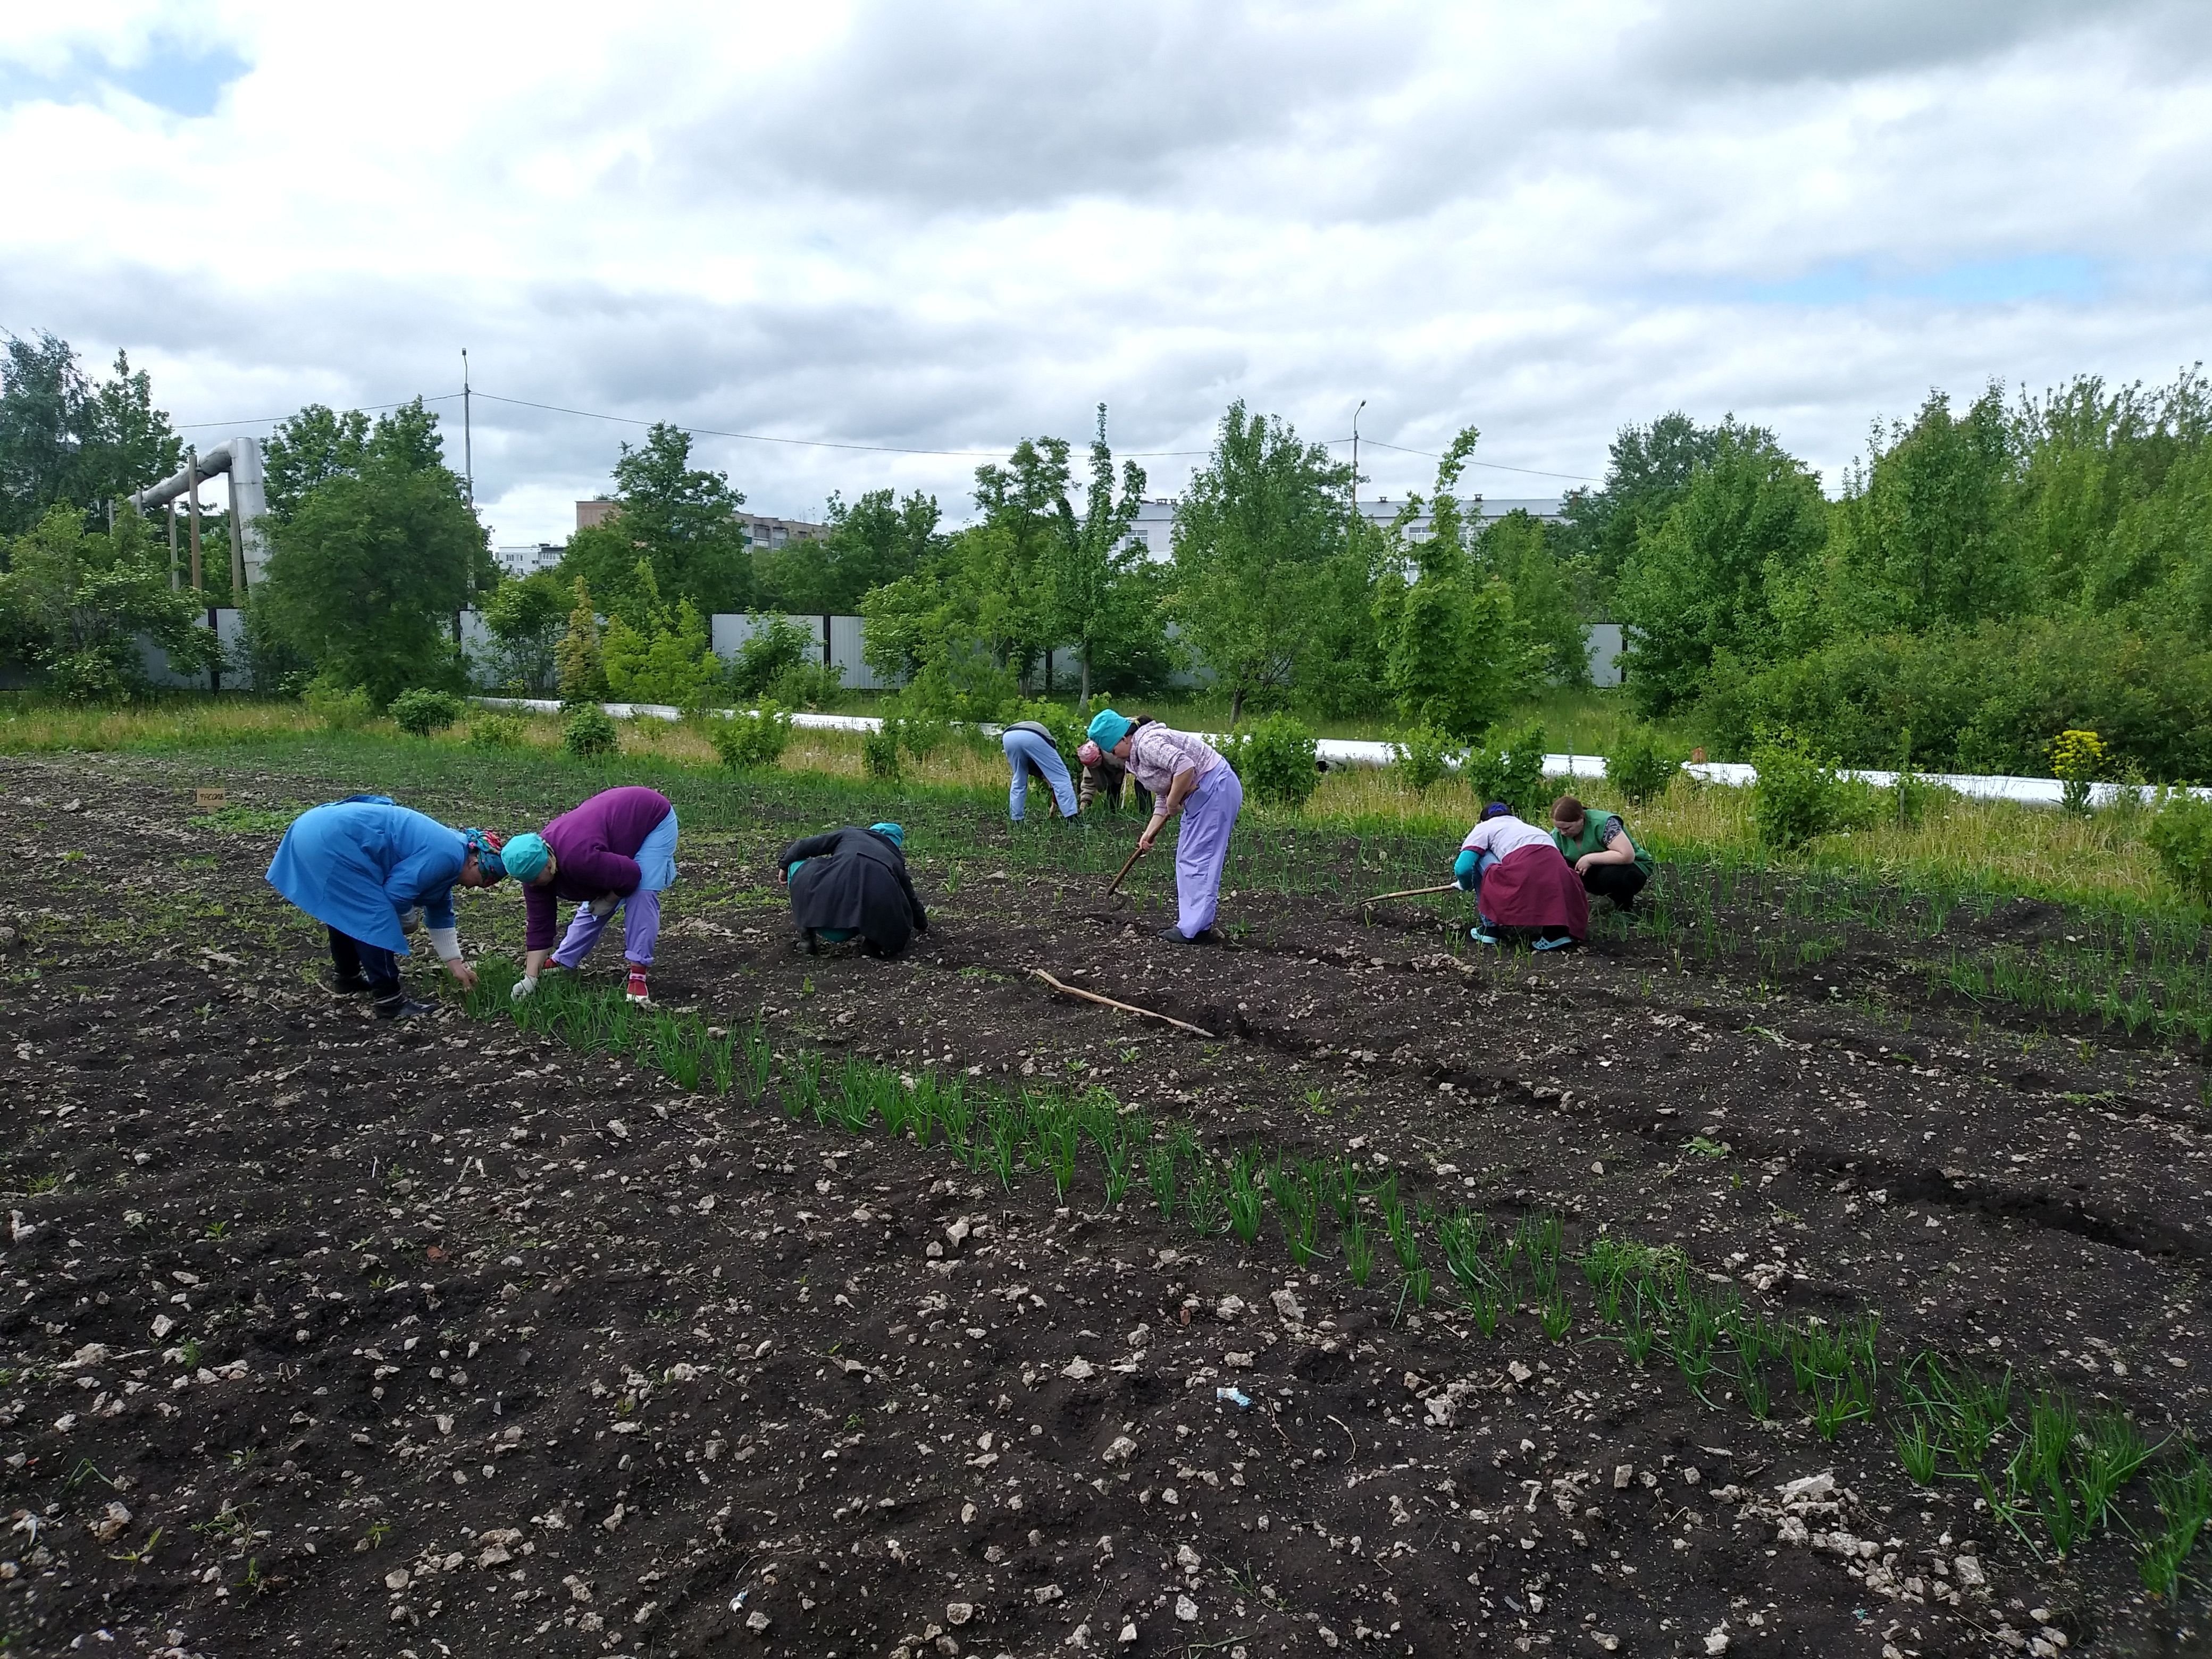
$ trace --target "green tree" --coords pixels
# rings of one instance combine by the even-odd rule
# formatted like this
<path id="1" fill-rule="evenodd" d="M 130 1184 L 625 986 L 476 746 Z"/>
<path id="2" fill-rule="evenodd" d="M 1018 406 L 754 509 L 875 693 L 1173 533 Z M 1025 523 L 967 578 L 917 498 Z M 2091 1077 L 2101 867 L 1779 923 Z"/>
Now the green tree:
<path id="1" fill-rule="evenodd" d="M 1630 689 L 1646 714 L 1658 714 L 1697 696 L 1717 653 L 1762 660 L 1773 647 L 1777 622 L 1770 595 L 1802 574 L 1823 550 L 1827 532 L 1827 507 L 1815 477 L 1762 429 L 1729 422 L 1721 428 L 1712 460 L 1698 467 L 1687 488 L 1656 526 L 1644 528 L 1617 589 L 1619 615 L 1632 630 L 1628 657 Z"/>
<path id="2" fill-rule="evenodd" d="M 460 479 L 443 464 L 434 416 L 417 400 L 377 420 L 358 451 L 348 450 L 270 518 L 271 555 L 264 588 L 256 601 L 281 637 L 319 664 L 322 674 L 337 684 L 363 687 L 380 706 L 410 686 L 458 686 L 462 678 L 458 650 L 447 629 L 473 588 L 494 585 L 495 575 L 483 530 L 465 503 Z M 302 431 L 288 422 L 277 435 L 290 449 L 299 449 Z"/>
<path id="3" fill-rule="evenodd" d="M 827 534 L 820 540 L 793 540 L 776 550 L 753 550 L 758 605 L 763 610 L 812 615 L 857 613 L 861 599 L 872 589 L 914 574 L 931 562 L 939 550 L 939 510 L 935 497 L 916 493 L 895 502 L 891 489 L 867 491 L 849 507 L 834 494 L 827 505 Z"/>
<path id="4" fill-rule="evenodd" d="M 605 523 L 575 532 L 556 570 L 565 583 L 583 578 L 611 614 L 623 616 L 636 627 L 647 621 L 634 577 L 641 557 L 651 565 L 659 594 L 672 602 L 688 598 L 703 615 L 744 611 L 752 599 L 752 561 L 745 532 L 734 515 L 745 499 L 722 473 L 692 465 L 690 434 L 671 424 L 654 423 L 641 447 L 623 444 L 613 471 L 617 510 Z"/>
<path id="5" fill-rule="evenodd" d="M 1207 466 L 1194 477 L 1176 511 L 1174 532 L 1176 592 L 1170 605 L 1184 636 L 1232 691 L 1231 724 L 1239 720 L 1249 697 L 1289 685 L 1316 652 L 1323 609 L 1332 596 L 1332 564 L 1346 547 L 1349 465 L 1333 462 L 1322 445 L 1304 445 L 1280 418 L 1250 416 L 1241 399 L 1224 413 Z"/>
<path id="6" fill-rule="evenodd" d="M 280 423 L 262 447 L 268 516 L 275 526 L 289 522 L 313 489 L 332 479 L 358 474 L 368 454 L 371 427 L 368 416 L 361 410 L 335 411 L 325 405 L 313 403 Z"/>
<path id="7" fill-rule="evenodd" d="M 580 576 L 573 581 L 574 601 L 565 633 L 556 650 L 559 689 L 563 706 L 595 704 L 607 695 L 607 684 L 602 651 L 600 631 L 593 601 L 586 581 Z"/>
<path id="8" fill-rule="evenodd" d="M 1471 427 L 1462 429 L 1439 463 L 1427 536 L 1409 544 L 1403 539 L 1423 506 L 1418 496 L 1406 502 L 1391 529 L 1399 556 L 1386 566 L 1373 599 L 1384 662 L 1384 679 L 1402 721 L 1412 729 L 1433 729 L 1465 742 L 1482 733 L 1528 681 L 1531 653 L 1516 640 L 1510 592 L 1498 576 L 1477 569 L 1468 556 L 1463 511 L 1453 490 L 1480 434 Z"/>
<path id="9" fill-rule="evenodd" d="M 567 592 L 552 572 L 541 570 L 521 579 L 501 581 L 483 602 L 483 619 L 495 644 L 493 673 L 495 683 L 540 696 L 555 688 L 558 675 L 557 649 L 566 624 Z"/>
<path id="10" fill-rule="evenodd" d="M 1046 544 L 1045 557 L 1050 645 L 1072 641 L 1077 648 L 1080 667 L 1079 702 L 1089 702 L 1095 674 L 1102 661 L 1127 657 L 1130 647 L 1161 633 L 1158 611 L 1140 568 L 1148 562 L 1141 544 L 1132 544 L 1128 536 L 1142 503 L 1146 474 L 1133 461 L 1124 463 L 1117 498 L 1112 453 L 1106 436 L 1106 405 L 1101 403 L 1090 455 L 1091 475 L 1084 512 L 1079 520 L 1065 495 L 1059 501 L 1055 536 Z"/>
<path id="11" fill-rule="evenodd" d="M 135 510 L 124 507 L 112 530 L 88 530 L 83 513 L 61 501 L 8 548 L 7 568 L 0 573 L 0 657 L 30 670 L 60 693 L 78 701 L 102 701 L 144 692 L 149 683 L 137 640 L 143 635 L 167 652 L 170 666 L 188 672 L 220 664 L 221 655 L 196 595 L 170 590 L 165 550 Z"/>
<path id="12" fill-rule="evenodd" d="M 1606 480 L 1601 489 L 1570 491 L 1561 505 L 1565 524 L 1559 556 L 1577 577 L 1583 607 L 1592 619 L 1611 619 L 1613 587 L 1647 527 L 1654 527 L 1686 489 L 1698 466 L 1710 464 L 1717 452 L 1723 428 L 1699 427 L 1688 415 L 1674 410 L 1646 426 L 1625 426 L 1612 443 Z"/>
<path id="13" fill-rule="evenodd" d="M 9 336 L 0 367 L 0 535 L 18 533 L 41 521 L 53 503 L 65 500 L 93 508 L 115 501 L 175 471 L 183 450 L 165 412 L 153 407 L 149 374 L 131 369 L 126 355 L 118 351 L 110 379 L 95 384 L 84 374 L 67 342 L 44 331 L 32 340 Z"/>
<path id="14" fill-rule="evenodd" d="M 1533 656 L 1535 673 L 1554 684 L 1583 686 L 1590 683 L 1588 653 L 1571 574 L 1552 550 L 1550 529 L 1543 520 L 1517 508 L 1485 526 L 1471 552 L 1475 571 L 1500 580 L 1510 592 L 1515 632 Z"/>
<path id="15" fill-rule="evenodd" d="M 619 616 L 611 619 L 600 642 L 607 688 L 615 699 L 696 707 L 706 688 L 721 678 L 720 665 L 710 650 L 708 624 L 690 598 L 679 599 L 672 608 L 660 602 L 650 562 L 640 560 L 632 591 L 644 594 L 647 602 L 641 627 Z"/>
<path id="16" fill-rule="evenodd" d="M 1999 387 L 1992 386 L 1962 415 L 1954 417 L 1947 394 L 1932 392 L 1911 427 L 1895 426 L 1885 447 L 1879 428 L 1869 436 L 1869 465 L 1852 472 L 1833 514 L 1835 567 L 1846 588 L 1838 615 L 1863 631 L 1970 623 L 1983 617 L 2015 614 L 2027 601 L 2027 572 L 2015 555 L 2005 523 L 2012 463 L 2010 431 Z"/>

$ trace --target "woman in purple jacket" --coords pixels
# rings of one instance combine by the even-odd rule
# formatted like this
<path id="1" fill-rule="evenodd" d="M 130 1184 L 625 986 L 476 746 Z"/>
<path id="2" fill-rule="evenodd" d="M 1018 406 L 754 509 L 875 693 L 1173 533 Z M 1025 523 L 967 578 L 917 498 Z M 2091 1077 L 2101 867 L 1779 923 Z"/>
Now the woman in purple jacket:
<path id="1" fill-rule="evenodd" d="M 646 787 L 623 787 L 600 793 L 547 825 L 542 833 L 519 835 L 505 847 L 505 868 L 523 884 L 526 906 L 526 969 L 511 994 L 517 1000 L 533 994 L 546 959 L 564 969 L 575 969 L 597 942 L 616 908 L 624 909 L 629 999 L 640 1004 L 648 1001 L 647 977 L 659 925 L 659 895 L 675 882 L 678 819 L 671 801 Z M 557 951 L 554 950 L 557 899 L 574 900 L 578 907 Z"/>

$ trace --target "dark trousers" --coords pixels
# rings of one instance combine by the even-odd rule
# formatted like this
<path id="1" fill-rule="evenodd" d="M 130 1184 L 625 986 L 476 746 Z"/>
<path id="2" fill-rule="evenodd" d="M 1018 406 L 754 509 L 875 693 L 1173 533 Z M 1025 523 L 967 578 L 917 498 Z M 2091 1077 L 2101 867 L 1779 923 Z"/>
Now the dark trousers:
<path id="1" fill-rule="evenodd" d="M 367 980 L 379 998 L 398 994 L 400 988 L 397 956 L 392 951 L 361 942 L 333 928 L 327 928 L 330 952 L 339 979 L 347 981 L 357 974 Z"/>
<path id="2" fill-rule="evenodd" d="M 1590 866 L 1581 877 L 1588 894 L 1610 899 L 1617 909 L 1626 911 L 1632 909 L 1635 898 L 1647 883 L 1648 878 L 1635 863 L 1613 863 Z"/>

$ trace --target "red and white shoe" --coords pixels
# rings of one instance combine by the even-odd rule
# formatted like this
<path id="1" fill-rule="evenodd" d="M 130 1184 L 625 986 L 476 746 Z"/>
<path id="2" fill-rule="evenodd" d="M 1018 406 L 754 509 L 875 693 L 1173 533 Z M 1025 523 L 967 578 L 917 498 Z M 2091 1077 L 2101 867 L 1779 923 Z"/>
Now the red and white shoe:
<path id="1" fill-rule="evenodd" d="M 650 1000 L 646 974 L 643 969 L 634 966 L 629 970 L 626 995 L 630 1002 L 641 1005 L 647 1004 Z"/>

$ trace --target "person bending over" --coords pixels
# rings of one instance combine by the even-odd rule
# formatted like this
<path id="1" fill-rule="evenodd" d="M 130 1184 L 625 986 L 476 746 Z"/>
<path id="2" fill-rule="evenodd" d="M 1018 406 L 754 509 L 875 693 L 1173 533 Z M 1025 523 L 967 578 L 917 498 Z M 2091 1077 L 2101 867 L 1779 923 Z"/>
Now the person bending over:
<path id="1" fill-rule="evenodd" d="M 678 823 L 673 804 L 656 791 L 642 787 L 620 787 L 599 793 L 546 825 L 543 832 L 520 834 L 507 845 L 507 869 L 524 884 L 526 913 L 525 975 L 511 991 L 517 1000 L 535 993 L 545 963 L 574 970 L 596 945 L 617 907 L 624 912 L 629 1000 L 643 1005 L 649 1000 L 647 980 L 660 921 L 660 894 L 675 884 Z M 566 935 L 556 951 L 556 902 L 566 898 L 577 905 Z"/>
<path id="2" fill-rule="evenodd" d="M 1547 834 L 1520 819 L 1502 802 L 1486 806 L 1477 824 L 1467 836 L 1453 867 L 1455 884 L 1476 896 L 1479 921 L 1469 935 L 1477 943 L 1493 946 L 1524 940 L 1540 951 L 1569 947 L 1588 935 L 1588 902 L 1584 890 Z"/>
<path id="3" fill-rule="evenodd" d="M 810 954 L 817 953 L 821 942 L 841 943 L 859 937 L 865 951 L 892 958 L 903 952 L 913 933 L 927 932 L 927 915 L 912 885 L 903 860 L 903 828 L 894 823 L 879 823 L 865 829 L 849 827 L 792 842 L 779 856 L 779 867 L 789 890 L 792 915 Z"/>
<path id="4" fill-rule="evenodd" d="M 1128 775 L 1127 768 L 1086 738 L 1077 751 L 1083 769 L 1079 794 L 1079 810 L 1087 812 L 1095 800 L 1103 798 L 1109 811 L 1119 811 L 1124 783 Z M 1153 807 L 1153 796 L 1140 782 L 1130 782 L 1139 810 L 1149 814 Z M 1140 716 L 1139 724 L 1146 723 Z"/>
<path id="5" fill-rule="evenodd" d="M 431 1012 L 434 1005 L 410 1000 L 403 989 L 397 958 L 410 954 L 405 936 L 419 915 L 448 973 L 465 988 L 473 988 L 477 976 L 462 958 L 452 896 L 453 886 L 489 887 L 505 875 L 498 838 L 479 830 L 455 830 L 381 795 L 363 794 L 310 809 L 290 824 L 265 875 L 279 893 L 326 927 L 337 991 L 343 994 L 373 994 L 377 1017 L 397 1020 Z"/>
<path id="6" fill-rule="evenodd" d="M 1576 796 L 1560 796 L 1552 807 L 1553 840 L 1591 896 L 1606 897 L 1622 914 L 1632 914 L 1636 898 L 1654 873 L 1650 854 L 1634 842 L 1618 814 L 1590 814 Z"/>
<path id="7" fill-rule="evenodd" d="M 1040 722 L 1023 720 L 1004 728 L 1001 744 L 1012 770 L 1009 800 L 1011 820 L 1020 823 L 1024 817 L 1029 784 L 1032 775 L 1048 787 L 1061 818 L 1074 818 L 1080 808 L 1070 774 L 1048 729 Z"/>

